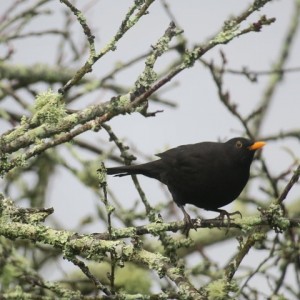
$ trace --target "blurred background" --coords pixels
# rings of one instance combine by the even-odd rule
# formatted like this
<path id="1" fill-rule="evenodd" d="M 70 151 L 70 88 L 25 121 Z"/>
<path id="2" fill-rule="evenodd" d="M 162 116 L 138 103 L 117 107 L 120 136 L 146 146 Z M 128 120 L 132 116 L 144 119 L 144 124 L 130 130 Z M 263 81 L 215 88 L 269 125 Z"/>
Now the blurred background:
<path id="1" fill-rule="evenodd" d="M 282 1 L 271 1 L 241 24 L 246 27 L 264 15 L 277 20 L 270 25 L 262 27 L 261 31 L 243 35 L 224 45 L 217 46 L 206 53 L 192 68 L 186 69 L 159 90 L 155 95 L 156 99 L 149 99 L 148 111 L 161 111 L 153 117 L 145 117 L 138 113 L 116 116 L 107 123 L 116 135 L 137 159 L 132 163 L 139 163 L 155 159 L 155 154 L 179 145 L 207 141 L 225 141 L 236 136 L 246 136 L 245 128 L 240 120 L 220 100 L 217 87 L 207 63 L 221 68 L 225 61 L 222 90 L 229 92 L 231 101 L 244 119 L 260 107 L 271 89 L 272 93 L 258 131 L 254 121 L 248 125 L 256 138 L 268 141 L 260 155 L 272 177 L 277 178 L 278 190 L 282 190 L 299 162 L 300 62 L 300 37 L 297 25 L 289 45 L 286 40 L 298 18 L 299 1 L 286 0 Z M 2 71 L 0 107 L 0 134 L 4 133 L 18 124 L 18 116 L 31 116 L 35 95 L 50 89 L 56 91 L 65 83 L 59 80 L 50 82 L 44 79 L 20 86 L 9 94 L 5 88 L 13 87 L 14 79 L 5 77 L 5 70 L 11 64 L 22 72 L 22 68 L 60 73 L 65 71 L 72 75 L 88 58 L 86 38 L 81 27 L 69 9 L 59 1 L 2 1 L 0 8 L 2 42 L 0 48 Z M 25 172 L 12 174 L 0 180 L 1 191 L 16 201 L 19 206 L 30 207 L 35 200 L 35 206 L 54 207 L 55 213 L 45 221 L 49 226 L 84 233 L 107 231 L 107 224 L 100 219 L 104 213 L 96 178 L 96 171 L 103 161 L 107 167 L 123 164 L 119 151 L 104 129 L 97 132 L 87 132 L 76 138 L 77 142 L 64 144 L 48 151 Z M 145 64 L 145 57 L 173 20 L 184 33 L 172 41 L 171 47 L 183 42 L 186 49 L 205 43 L 218 32 L 229 18 L 241 14 L 250 4 L 243 1 L 190 0 L 186 1 L 155 1 L 148 12 L 117 44 L 115 51 L 111 51 L 94 64 L 92 72 L 84 77 L 84 82 L 70 91 L 67 109 L 82 110 L 88 106 L 108 101 L 114 96 L 126 93 L 132 89 Z M 103 48 L 114 36 L 133 1 L 124 0 L 118 1 L 99 0 L 95 1 L 72 1 L 73 5 L 82 11 L 95 38 L 97 52 Z M 131 212 L 136 215 L 145 213 L 132 179 L 108 177 L 109 196 L 119 214 Z M 164 220 L 178 221 L 182 219 L 181 211 L 174 205 L 166 188 L 156 181 L 140 176 L 139 180 L 150 204 L 160 212 Z M 240 200 L 225 208 L 229 211 L 243 209 L 243 215 L 258 214 L 257 205 L 268 205 L 273 198 L 269 182 L 260 176 L 250 182 L 242 198 L 249 199 L 246 209 Z M 237 250 L 238 242 L 229 235 L 224 238 L 225 231 L 216 230 L 222 237 L 205 248 L 206 258 L 222 269 Z M 60 258 L 45 265 L 40 270 L 42 276 L 50 280 L 58 280 L 76 267 Z M 255 268 L 268 255 L 268 251 L 252 249 L 244 261 L 238 277 Z M 179 57 L 178 50 L 172 49 L 158 59 L 154 70 L 159 74 L 164 74 Z M 257 275 L 249 284 L 268 295 L 272 289 L 268 282 Z M 188 268 L 205 260 L 203 254 L 195 250 L 185 259 Z M 193 217 L 214 218 L 216 214 L 187 205 L 187 209 Z M 285 205 L 292 208 L 299 199 L 299 186 L 295 186 L 288 195 Z M 271 88 L 278 74 L 271 71 L 278 63 L 285 48 L 286 53 L 280 80 Z M 291 267 L 287 273 L 287 280 L 292 287 L 297 286 L 297 269 Z M 12 21 L 28 10 L 36 12 L 22 24 Z M 256 161 L 252 167 L 253 175 L 261 174 L 261 161 Z M 190 236 L 198 241 L 200 235 L 210 230 L 199 229 Z M 117 227 L 125 226 L 121 219 L 113 217 L 113 224 Z M 136 225 L 147 224 L 148 220 L 143 217 L 132 222 Z M 287 292 L 288 299 L 297 299 L 293 293 Z M 270 233 L 270 240 L 274 239 L 275 233 Z M 31 199 L 29 191 L 36 196 Z M 42 191 L 37 192 L 38 185 Z"/>

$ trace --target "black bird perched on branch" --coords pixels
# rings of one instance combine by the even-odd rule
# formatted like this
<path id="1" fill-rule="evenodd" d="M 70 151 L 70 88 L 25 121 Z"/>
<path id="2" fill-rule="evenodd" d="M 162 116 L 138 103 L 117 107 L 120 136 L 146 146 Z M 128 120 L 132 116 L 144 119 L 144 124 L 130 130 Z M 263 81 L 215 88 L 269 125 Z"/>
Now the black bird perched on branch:
<path id="1" fill-rule="evenodd" d="M 192 226 L 190 217 L 183 207 L 188 203 L 207 210 L 214 211 L 221 213 L 218 218 L 222 219 L 226 216 L 230 222 L 230 216 L 234 214 L 240 214 L 240 212 L 229 213 L 219 208 L 230 203 L 239 196 L 246 184 L 249 178 L 250 168 L 256 150 L 262 148 L 266 143 L 261 141 L 254 142 L 244 138 L 240 137 L 231 139 L 225 143 L 211 142 L 203 142 L 194 144 L 184 145 L 171 149 L 157 155 L 161 159 L 143 164 L 107 168 L 107 175 L 123 176 L 139 174 L 156 179 L 168 186 L 169 191 L 172 195 L 173 199 L 183 212 L 186 226 Z"/>

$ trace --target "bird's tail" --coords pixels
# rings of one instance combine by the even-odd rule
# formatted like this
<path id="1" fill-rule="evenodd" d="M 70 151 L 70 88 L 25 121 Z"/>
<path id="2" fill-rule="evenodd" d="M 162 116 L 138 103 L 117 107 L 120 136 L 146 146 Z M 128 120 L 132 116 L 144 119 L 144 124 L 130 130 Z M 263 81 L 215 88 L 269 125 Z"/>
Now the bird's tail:
<path id="1" fill-rule="evenodd" d="M 156 161 L 155 161 L 139 165 L 135 165 L 123 166 L 116 167 L 106 168 L 107 172 L 108 175 L 112 175 L 120 177 L 130 175 L 135 175 L 140 174 L 145 176 L 154 178 L 158 179 L 159 177 L 159 172 L 160 160 Z"/>
<path id="2" fill-rule="evenodd" d="M 141 173 L 135 168 L 134 167 L 136 166 L 131 165 L 129 166 L 122 166 L 116 167 L 106 168 L 108 176 L 109 175 L 113 175 L 121 177 L 124 176 L 137 174 Z"/>

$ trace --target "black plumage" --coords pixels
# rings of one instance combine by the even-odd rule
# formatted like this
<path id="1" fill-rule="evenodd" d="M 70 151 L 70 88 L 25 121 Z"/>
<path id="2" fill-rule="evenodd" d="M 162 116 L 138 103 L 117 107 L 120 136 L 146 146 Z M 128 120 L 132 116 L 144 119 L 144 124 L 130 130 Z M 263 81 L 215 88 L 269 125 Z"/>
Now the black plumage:
<path id="1" fill-rule="evenodd" d="M 225 143 L 213 142 L 203 142 L 195 144 L 183 145 L 156 155 L 161 159 L 143 164 L 107 168 L 107 175 L 123 176 L 139 174 L 156 179 L 165 184 L 168 188 L 175 202 L 183 211 L 186 224 L 191 223 L 190 218 L 183 206 L 188 203 L 207 210 L 219 212 L 222 219 L 225 215 L 229 218 L 231 214 L 219 208 L 230 203 L 239 196 L 246 184 L 249 178 L 250 166 L 253 160 L 255 151 L 266 144 L 263 142 L 254 142 L 244 138 L 240 137 L 231 139 Z"/>

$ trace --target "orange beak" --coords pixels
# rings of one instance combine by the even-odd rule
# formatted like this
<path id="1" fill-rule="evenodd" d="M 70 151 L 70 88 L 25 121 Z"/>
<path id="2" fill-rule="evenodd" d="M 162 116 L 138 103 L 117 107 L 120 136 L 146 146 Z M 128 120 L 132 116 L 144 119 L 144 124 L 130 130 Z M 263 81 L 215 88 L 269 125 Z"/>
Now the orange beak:
<path id="1" fill-rule="evenodd" d="M 259 149 L 266 145 L 266 143 L 262 141 L 257 141 L 259 142 L 254 142 L 252 145 L 248 147 L 248 149 L 254 151 Z"/>

